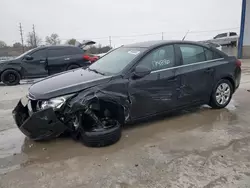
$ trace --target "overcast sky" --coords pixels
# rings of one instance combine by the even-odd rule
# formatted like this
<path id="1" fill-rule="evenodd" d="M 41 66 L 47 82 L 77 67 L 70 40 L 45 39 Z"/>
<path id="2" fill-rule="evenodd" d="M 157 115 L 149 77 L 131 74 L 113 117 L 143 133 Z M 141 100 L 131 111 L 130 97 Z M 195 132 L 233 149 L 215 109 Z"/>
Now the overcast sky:
<path id="1" fill-rule="evenodd" d="M 111 36 L 113 46 L 139 41 L 148 40 L 161 39 L 161 32 L 164 32 L 164 39 L 181 39 L 188 30 L 193 31 L 222 30 L 221 31 L 190 33 L 187 37 L 188 40 L 195 40 L 208 39 L 225 29 L 231 28 L 232 31 L 239 31 L 241 10 L 241 0 L 0 0 L 0 39 L 10 45 L 16 42 L 20 42 L 19 24 L 21 21 L 23 28 L 25 38 L 32 29 L 32 24 L 35 24 L 37 34 L 43 39 L 52 33 L 58 33 L 63 42 L 70 38 L 75 38 L 79 40 L 88 39 L 92 39 L 105 45 L 109 43 L 109 36 Z M 149 33 L 155 33 L 155 34 L 143 36 L 134 36 Z"/>

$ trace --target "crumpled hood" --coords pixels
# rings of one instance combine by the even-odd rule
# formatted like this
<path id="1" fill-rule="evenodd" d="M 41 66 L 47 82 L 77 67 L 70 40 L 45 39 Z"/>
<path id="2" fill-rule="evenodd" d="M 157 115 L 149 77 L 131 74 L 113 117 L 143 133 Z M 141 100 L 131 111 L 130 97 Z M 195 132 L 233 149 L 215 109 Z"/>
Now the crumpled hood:
<path id="1" fill-rule="evenodd" d="M 44 79 L 32 85 L 29 89 L 29 97 L 36 99 L 48 99 L 68 94 L 80 91 L 87 88 L 107 82 L 111 79 L 111 76 L 104 76 L 88 70 L 89 69 L 84 70 L 83 68 L 79 68 L 79 69 L 72 70 L 51 76 Z"/>

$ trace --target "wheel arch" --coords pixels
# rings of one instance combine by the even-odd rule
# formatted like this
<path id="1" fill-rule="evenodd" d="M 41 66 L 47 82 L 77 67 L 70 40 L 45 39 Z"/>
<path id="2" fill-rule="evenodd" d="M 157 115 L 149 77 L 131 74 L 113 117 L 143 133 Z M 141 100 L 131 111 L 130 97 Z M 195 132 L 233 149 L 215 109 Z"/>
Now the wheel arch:
<path id="1" fill-rule="evenodd" d="M 233 92 L 235 92 L 235 89 L 236 85 L 234 79 L 230 76 L 227 76 L 220 78 L 223 79 L 230 81 L 231 85 L 232 83 L 233 88 Z"/>
<path id="2" fill-rule="evenodd" d="M 66 70 L 69 70 L 67 69 L 71 66 L 76 66 L 81 67 L 81 65 L 80 64 L 76 62 L 71 62 L 73 63 L 68 63 Z"/>
<path id="3" fill-rule="evenodd" d="M 13 68 L 6 67 L 8 68 L 6 68 L 2 70 L 1 69 L 0 76 L 0 80 L 1 82 L 1 77 L 2 73 L 3 73 L 8 70 L 13 70 L 19 73 L 19 74 L 22 79 L 21 68 L 19 69 L 11 67 Z"/>
<path id="4" fill-rule="evenodd" d="M 94 110 L 98 110 L 102 112 L 107 109 L 111 114 L 112 118 L 116 119 L 120 124 L 124 124 L 125 122 L 125 110 L 124 106 L 114 101 L 111 101 L 103 99 L 94 98 L 94 99 L 89 102 L 89 106 Z"/>

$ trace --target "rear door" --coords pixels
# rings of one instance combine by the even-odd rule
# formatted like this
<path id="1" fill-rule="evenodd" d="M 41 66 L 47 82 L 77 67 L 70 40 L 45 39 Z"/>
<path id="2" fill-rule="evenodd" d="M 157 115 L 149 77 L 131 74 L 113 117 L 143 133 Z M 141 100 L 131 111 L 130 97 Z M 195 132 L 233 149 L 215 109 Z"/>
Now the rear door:
<path id="1" fill-rule="evenodd" d="M 178 97 L 181 105 L 185 105 L 197 103 L 208 102 L 212 91 L 214 80 L 215 68 L 217 59 L 219 61 L 220 59 L 213 58 L 213 52 L 207 48 L 205 48 L 202 46 L 191 44 L 178 44 L 179 51 L 182 57 L 182 65 L 177 68 L 176 75 L 181 78 L 180 93 Z"/>
<path id="2" fill-rule="evenodd" d="M 137 66 L 145 66 L 151 69 L 151 73 L 142 78 L 137 79 L 131 78 L 129 82 L 128 92 L 131 99 L 132 104 L 131 113 L 133 119 L 135 119 L 165 111 L 173 108 L 177 106 L 177 89 L 181 81 L 175 77 L 175 67 L 178 66 L 179 62 L 175 55 L 174 45 L 166 45 L 153 50 L 147 54 L 144 58 L 141 59 Z"/>
<path id="3" fill-rule="evenodd" d="M 61 72 L 66 70 L 68 63 L 68 62 L 70 59 L 67 54 L 67 50 L 62 47 L 53 47 L 48 49 L 48 69 L 49 75 L 50 75 Z"/>
<path id="4" fill-rule="evenodd" d="M 83 50 L 77 47 L 73 47 L 68 46 L 70 47 L 55 47 L 48 49 L 48 67 L 49 73 L 50 75 L 61 72 L 66 71 L 69 66 L 74 64 L 75 65 L 80 66 L 78 67 L 83 66 L 84 62 L 83 57 Z"/>
<path id="5" fill-rule="evenodd" d="M 23 57 L 21 65 L 23 70 L 22 70 L 25 76 L 25 77 L 30 78 L 36 78 L 48 76 L 48 70 L 46 69 L 47 57 L 47 49 L 45 48 L 43 49 L 39 49 L 35 51 L 34 51 L 29 54 L 32 58 L 31 60 L 27 60 L 24 58 Z"/>

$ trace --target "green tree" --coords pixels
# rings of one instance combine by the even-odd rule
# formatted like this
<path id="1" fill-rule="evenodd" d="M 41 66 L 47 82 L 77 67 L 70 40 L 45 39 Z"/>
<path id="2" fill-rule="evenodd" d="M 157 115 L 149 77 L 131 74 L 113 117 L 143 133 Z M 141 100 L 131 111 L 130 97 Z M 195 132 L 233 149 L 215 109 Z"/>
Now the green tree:
<path id="1" fill-rule="evenodd" d="M 3 48 L 7 46 L 7 44 L 3 41 L 0 40 L 0 48 Z"/>
<path id="2" fill-rule="evenodd" d="M 75 45 L 76 41 L 76 39 L 72 38 L 73 39 L 70 39 L 65 43 L 71 45 Z"/>
<path id="3" fill-rule="evenodd" d="M 19 42 L 17 42 L 13 44 L 14 49 L 15 48 L 19 48 L 22 47 L 22 44 Z"/>
<path id="4" fill-rule="evenodd" d="M 51 45 L 57 45 L 61 43 L 61 40 L 59 39 L 59 35 L 55 33 L 50 34 L 52 35 L 46 37 L 46 44 Z"/>
<path id="5" fill-rule="evenodd" d="M 29 32 L 27 36 L 27 40 L 26 41 L 28 45 L 28 46 L 33 48 L 38 46 L 41 45 L 42 40 L 41 39 L 37 34 L 35 36 L 33 32 Z"/>

